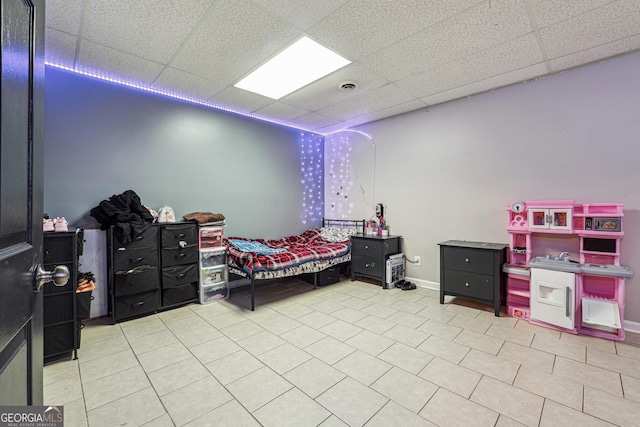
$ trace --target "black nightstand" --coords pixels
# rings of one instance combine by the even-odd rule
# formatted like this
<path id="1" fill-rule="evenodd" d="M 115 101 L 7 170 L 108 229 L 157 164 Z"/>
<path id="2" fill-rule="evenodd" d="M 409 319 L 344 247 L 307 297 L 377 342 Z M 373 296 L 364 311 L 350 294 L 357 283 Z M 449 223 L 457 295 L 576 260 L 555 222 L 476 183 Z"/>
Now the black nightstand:
<path id="1" fill-rule="evenodd" d="M 396 235 L 380 237 L 373 235 L 353 235 L 351 238 L 351 281 L 355 280 L 355 276 L 362 276 L 372 278 L 380 281 L 383 288 L 386 281 L 386 270 L 385 272 L 386 259 L 390 256 L 400 252 L 400 240 L 401 236 Z"/>
<path id="2" fill-rule="evenodd" d="M 440 303 L 444 304 L 444 295 L 460 296 L 494 305 L 495 316 L 499 316 L 501 303 L 505 292 L 505 282 L 502 267 L 506 259 L 506 249 L 508 245 L 504 244 L 461 241 L 452 240 L 440 243 Z"/>

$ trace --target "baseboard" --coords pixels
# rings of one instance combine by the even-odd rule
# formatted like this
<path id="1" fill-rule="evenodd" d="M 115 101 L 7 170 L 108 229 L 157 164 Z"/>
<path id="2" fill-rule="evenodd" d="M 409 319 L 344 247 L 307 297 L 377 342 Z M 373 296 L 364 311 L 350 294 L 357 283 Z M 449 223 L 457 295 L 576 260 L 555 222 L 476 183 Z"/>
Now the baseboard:
<path id="1" fill-rule="evenodd" d="M 640 334 L 640 322 L 636 322 L 627 320 L 624 320 L 623 325 L 624 323 L 624 330 L 627 332 L 636 333 Z"/>
<path id="2" fill-rule="evenodd" d="M 410 281 L 416 284 L 416 286 L 433 290 L 438 291 L 440 290 L 440 286 L 438 282 L 434 282 L 416 278 L 410 277 L 405 277 L 405 280 Z"/>
<path id="3" fill-rule="evenodd" d="M 409 281 L 414 282 L 417 286 L 437 291 L 441 290 L 439 282 L 435 282 L 411 277 L 404 278 Z M 640 333 L 640 322 L 628 321 L 630 320 L 624 320 L 624 330 L 627 332 L 636 333 Z"/>

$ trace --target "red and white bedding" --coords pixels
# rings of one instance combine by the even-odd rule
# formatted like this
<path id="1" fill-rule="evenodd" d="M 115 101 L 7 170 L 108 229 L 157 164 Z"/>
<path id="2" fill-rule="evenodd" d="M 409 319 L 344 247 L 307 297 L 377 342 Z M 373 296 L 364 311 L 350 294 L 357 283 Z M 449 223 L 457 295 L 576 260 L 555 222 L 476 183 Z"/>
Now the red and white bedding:
<path id="1" fill-rule="evenodd" d="M 301 234 L 273 240 L 251 239 L 236 237 L 225 238 L 228 249 L 230 266 L 235 272 L 241 272 L 245 276 L 250 276 L 257 279 L 267 279 L 290 276 L 304 273 L 320 271 L 334 265 L 350 260 L 350 239 L 339 242 L 331 242 L 322 237 L 322 229 L 309 229 Z M 241 240 L 261 243 L 271 248 L 286 250 L 282 253 L 272 254 L 261 254 L 254 252 L 246 252 L 239 249 L 229 242 L 233 240 Z"/>

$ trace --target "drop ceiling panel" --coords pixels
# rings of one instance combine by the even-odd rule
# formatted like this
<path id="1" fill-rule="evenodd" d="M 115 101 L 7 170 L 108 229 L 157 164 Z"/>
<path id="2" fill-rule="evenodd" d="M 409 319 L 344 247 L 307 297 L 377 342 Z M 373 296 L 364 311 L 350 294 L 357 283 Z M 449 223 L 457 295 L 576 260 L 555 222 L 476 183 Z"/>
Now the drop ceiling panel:
<path id="1" fill-rule="evenodd" d="M 269 14 L 262 8 L 248 0 L 237 0 L 235 1 L 218 1 L 207 13 L 177 54 L 170 65 L 196 75 L 225 83 L 231 85 L 236 83 L 246 74 L 277 53 L 301 35 L 300 31 L 281 19 Z"/>
<path id="2" fill-rule="evenodd" d="M 534 35 L 531 34 L 465 57 L 418 75 L 411 76 L 398 82 L 397 85 L 409 93 L 413 93 L 421 98 L 457 87 L 467 85 L 480 80 L 484 80 L 493 76 L 499 75 L 542 62 L 542 57 Z"/>
<path id="3" fill-rule="evenodd" d="M 348 2 L 347 0 L 327 0 L 307 2 L 298 0 L 253 0 L 258 4 L 273 14 L 290 23 L 302 30 L 306 30 L 319 22 L 327 16 Z"/>
<path id="4" fill-rule="evenodd" d="M 341 121 L 331 118 L 315 113 L 311 113 L 300 117 L 296 119 L 296 123 L 301 127 L 305 129 L 313 129 L 324 128 L 335 125 L 340 128 L 345 128 Z"/>
<path id="5" fill-rule="evenodd" d="M 546 74 L 546 64 L 537 64 L 532 66 L 520 69 L 500 75 L 492 77 L 466 85 L 447 90 L 424 97 L 422 101 L 429 105 L 434 105 L 488 91 L 490 90 L 533 79 Z"/>
<path id="6" fill-rule="evenodd" d="M 225 89 L 226 86 L 220 83 L 197 76 L 175 68 L 167 67 L 160 74 L 153 84 L 153 88 L 169 92 L 174 92 L 179 95 L 184 95 L 195 98 L 208 98 L 212 97 L 216 94 Z"/>
<path id="7" fill-rule="evenodd" d="M 178 2 L 170 0 L 139 0 L 135 1 L 119 0 L 94 0 L 86 2 L 85 21 L 82 36 L 118 50 L 140 56 L 146 59 L 165 63 L 169 61 L 197 23 L 202 15 L 209 9 L 214 0 L 193 0 Z"/>
<path id="8" fill-rule="evenodd" d="M 396 81 L 406 77 L 443 64 L 523 35 L 531 31 L 526 11 L 520 2 L 509 1 L 488 3 L 484 2 L 466 10 L 448 20 L 438 23 L 395 44 L 381 50 L 362 60 L 363 64 L 391 81 Z"/>
<path id="9" fill-rule="evenodd" d="M 588 49 L 572 54 L 560 57 L 549 61 L 550 65 L 552 71 L 556 72 L 564 70 L 588 63 L 600 60 L 602 58 L 607 58 L 616 55 L 640 49 L 640 35 L 634 36 Z"/>
<path id="10" fill-rule="evenodd" d="M 46 26 L 64 32 L 75 35 L 79 34 L 80 29 L 82 8 L 83 0 L 47 0 L 46 5 L 46 12 L 45 16 Z"/>
<path id="11" fill-rule="evenodd" d="M 640 33 L 640 5 L 638 0 L 621 0 L 553 25 L 540 30 L 540 35 L 545 51 L 553 58 L 574 53 L 635 35 Z"/>
<path id="12" fill-rule="evenodd" d="M 56 64 L 74 64 L 76 53 L 77 39 L 76 37 L 60 31 L 50 28 L 45 29 L 46 38 L 45 61 Z"/>
<path id="13" fill-rule="evenodd" d="M 163 65 L 123 52 L 82 39 L 77 64 L 77 69 L 88 72 L 95 73 L 99 72 L 111 78 L 124 80 L 125 81 L 150 85 L 158 76 L 163 69 Z"/>
<path id="14" fill-rule="evenodd" d="M 48 63 L 104 75 L 212 102 L 223 108 L 249 114 L 254 112 L 291 126 L 324 131 L 359 124 L 408 111 L 494 89 L 640 49 L 640 0 L 307 0 L 47 0 L 45 53 Z M 277 101 L 232 87 L 243 77 L 305 34 L 355 62 Z M 337 87 L 347 80 L 357 84 L 356 90 L 342 93 Z"/>
<path id="15" fill-rule="evenodd" d="M 319 40 L 325 40 L 328 45 L 345 55 L 352 60 L 356 60 L 401 40 L 428 26 L 460 11 L 472 2 L 457 0 L 444 2 L 435 0 L 427 1 L 414 0 L 409 1 L 369 0 L 367 1 L 351 1 L 331 15 L 309 30 L 309 34 Z"/>
<path id="16" fill-rule="evenodd" d="M 385 118 L 396 116 L 401 114 L 426 108 L 429 106 L 426 103 L 420 100 L 411 100 L 411 101 L 388 108 L 363 115 L 346 121 L 348 126 L 355 126 Z"/>
<path id="17" fill-rule="evenodd" d="M 381 110 L 388 107 L 405 103 L 409 101 L 413 98 L 410 94 L 400 89 L 393 84 L 388 84 L 377 89 L 358 97 L 351 98 L 343 102 L 323 109 L 318 111 L 319 114 L 339 120 L 346 121 L 351 117 L 355 117 Z"/>
<path id="18" fill-rule="evenodd" d="M 538 27 L 541 28 L 566 20 L 606 5 L 616 0 L 583 0 L 577 1 L 555 0 L 528 0 L 531 5 Z"/>
<path id="19" fill-rule="evenodd" d="M 284 103 L 311 111 L 316 111 L 337 103 L 342 102 L 350 98 L 364 94 L 382 86 L 389 82 L 380 76 L 357 63 L 352 63 L 326 77 L 315 82 L 281 99 Z M 352 82 L 356 84 L 356 89 L 352 91 L 341 91 L 339 87 L 342 82 Z"/>
<path id="20" fill-rule="evenodd" d="M 221 106 L 228 106 L 244 113 L 251 113 L 257 110 L 261 109 L 274 102 L 274 100 L 260 95 L 230 86 L 225 89 L 210 99 L 214 103 Z"/>
<path id="21" fill-rule="evenodd" d="M 290 120 L 309 114 L 309 111 L 305 110 L 285 104 L 281 102 L 276 101 L 260 109 L 255 111 L 256 114 L 267 117 L 273 120 Z"/>

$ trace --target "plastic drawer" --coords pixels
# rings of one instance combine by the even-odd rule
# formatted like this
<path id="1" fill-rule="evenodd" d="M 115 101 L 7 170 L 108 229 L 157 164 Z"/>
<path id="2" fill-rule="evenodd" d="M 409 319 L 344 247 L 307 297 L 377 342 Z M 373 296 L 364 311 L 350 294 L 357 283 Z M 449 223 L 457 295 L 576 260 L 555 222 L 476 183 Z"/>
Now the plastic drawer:
<path id="1" fill-rule="evenodd" d="M 228 283 L 217 284 L 217 285 L 202 287 L 200 291 L 200 304 L 205 304 L 229 298 L 229 290 Z"/>

